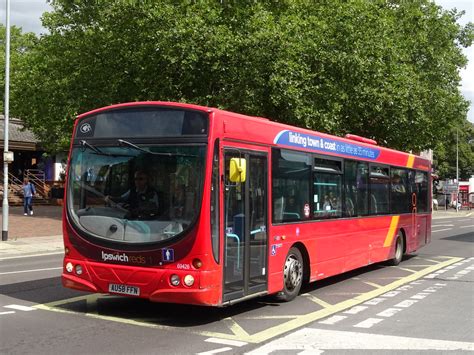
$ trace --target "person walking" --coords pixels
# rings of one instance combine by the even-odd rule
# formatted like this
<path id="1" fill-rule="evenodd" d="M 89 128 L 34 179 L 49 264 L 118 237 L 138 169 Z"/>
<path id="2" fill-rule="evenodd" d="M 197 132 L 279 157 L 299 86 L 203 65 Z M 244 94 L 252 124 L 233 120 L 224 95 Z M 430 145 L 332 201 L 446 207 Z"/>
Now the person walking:
<path id="1" fill-rule="evenodd" d="M 25 216 L 29 214 L 33 215 L 32 199 L 36 192 L 35 189 L 34 185 L 30 182 L 28 178 L 25 178 L 23 184 L 24 205 L 24 214 Z"/>

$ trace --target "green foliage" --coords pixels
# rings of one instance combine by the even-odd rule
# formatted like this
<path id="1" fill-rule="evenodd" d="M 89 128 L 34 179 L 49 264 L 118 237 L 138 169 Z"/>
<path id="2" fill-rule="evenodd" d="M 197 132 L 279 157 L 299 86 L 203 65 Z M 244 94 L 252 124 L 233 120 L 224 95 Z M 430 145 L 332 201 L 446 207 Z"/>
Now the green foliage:
<path id="1" fill-rule="evenodd" d="M 21 87 L 18 87 L 16 78 L 21 71 L 24 70 L 23 65 L 23 59 L 31 50 L 34 46 L 37 40 L 33 33 L 22 33 L 22 29 L 15 26 L 10 27 L 10 90 L 12 91 L 16 89 L 21 91 Z M 4 113 L 4 100 L 3 100 L 5 93 L 5 69 L 6 61 L 5 63 L 6 47 L 6 27 L 2 24 L 0 24 L 0 68 L 3 68 L 0 72 L 0 94 L 2 98 L 0 105 L 0 112 Z"/>
<path id="2" fill-rule="evenodd" d="M 457 154 L 456 150 L 458 149 L 458 154 L 459 176 L 460 180 L 468 180 L 474 173 L 474 124 L 467 121 L 453 127 L 446 127 L 439 136 L 439 141 L 434 150 L 434 168 L 436 172 L 441 180 L 456 178 L 456 158 Z"/>
<path id="3" fill-rule="evenodd" d="M 49 31 L 24 59 L 13 93 L 14 110 L 51 150 L 67 148 L 74 115 L 105 105 L 136 100 L 174 100 L 218 107 L 339 135 L 351 133 L 373 138 L 385 145 L 404 150 L 419 150 L 436 145 L 441 128 L 465 122 L 468 104 L 459 93 L 459 69 L 467 64 L 460 48 L 472 45 L 473 29 L 472 24 L 462 27 L 455 22 L 462 15 L 454 11 L 446 12 L 429 0 L 399 1 L 299 1 L 295 0 L 267 1 L 136 1 L 52 0 L 53 12 L 43 15 L 43 24 Z"/>

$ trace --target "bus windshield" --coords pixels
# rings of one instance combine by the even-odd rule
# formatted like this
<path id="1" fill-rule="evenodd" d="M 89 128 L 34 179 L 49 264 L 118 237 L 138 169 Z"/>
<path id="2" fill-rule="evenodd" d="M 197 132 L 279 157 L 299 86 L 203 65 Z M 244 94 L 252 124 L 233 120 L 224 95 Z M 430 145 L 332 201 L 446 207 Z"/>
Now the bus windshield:
<path id="1" fill-rule="evenodd" d="M 126 141 L 119 141 L 120 146 L 97 146 L 82 140 L 81 145 L 73 148 L 70 163 L 67 192 L 68 214 L 76 228 L 83 231 L 86 235 L 120 243 L 151 243 L 169 240 L 185 232 L 193 224 L 199 213 L 203 184 L 205 145 L 197 145 L 139 146 Z"/>

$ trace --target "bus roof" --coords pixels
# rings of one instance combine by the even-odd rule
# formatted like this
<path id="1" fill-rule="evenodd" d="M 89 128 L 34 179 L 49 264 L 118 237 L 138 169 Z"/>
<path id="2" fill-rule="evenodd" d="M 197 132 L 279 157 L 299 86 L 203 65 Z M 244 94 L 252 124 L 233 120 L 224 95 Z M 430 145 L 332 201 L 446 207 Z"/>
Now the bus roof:
<path id="1" fill-rule="evenodd" d="M 429 171 L 431 166 L 430 161 L 419 156 L 364 142 L 365 137 L 359 137 L 352 139 L 341 137 L 275 122 L 267 118 L 251 116 L 209 107 L 185 103 L 162 101 L 142 101 L 117 104 L 100 108 L 78 115 L 78 119 L 91 115 L 115 109 L 144 106 L 157 106 L 190 109 L 214 114 L 216 121 L 225 126 L 223 137 L 244 141 L 242 142 L 264 144 L 273 146 L 341 157 L 375 162 Z"/>

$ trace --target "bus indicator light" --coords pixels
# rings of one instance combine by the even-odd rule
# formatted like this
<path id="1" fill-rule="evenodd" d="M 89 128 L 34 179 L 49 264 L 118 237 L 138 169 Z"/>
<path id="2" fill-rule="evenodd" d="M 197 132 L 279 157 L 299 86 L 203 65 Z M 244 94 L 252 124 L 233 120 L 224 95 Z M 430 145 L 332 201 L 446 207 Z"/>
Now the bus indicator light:
<path id="1" fill-rule="evenodd" d="M 195 269 L 200 269 L 202 266 L 203 265 L 201 260 L 197 258 L 195 258 L 194 260 L 193 258 L 192 264 Z"/>

